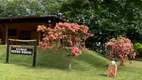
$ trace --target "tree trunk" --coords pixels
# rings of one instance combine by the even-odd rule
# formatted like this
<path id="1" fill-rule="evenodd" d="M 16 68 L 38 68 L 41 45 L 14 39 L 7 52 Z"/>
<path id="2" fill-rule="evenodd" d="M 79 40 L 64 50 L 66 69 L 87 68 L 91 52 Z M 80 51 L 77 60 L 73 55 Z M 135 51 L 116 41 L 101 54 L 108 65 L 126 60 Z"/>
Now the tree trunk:
<path id="1" fill-rule="evenodd" d="M 69 55 L 68 58 L 69 58 L 68 63 L 68 70 L 71 70 L 71 55 Z"/>
<path id="2" fill-rule="evenodd" d="M 124 60 L 122 59 L 120 59 L 120 66 L 124 66 Z"/>

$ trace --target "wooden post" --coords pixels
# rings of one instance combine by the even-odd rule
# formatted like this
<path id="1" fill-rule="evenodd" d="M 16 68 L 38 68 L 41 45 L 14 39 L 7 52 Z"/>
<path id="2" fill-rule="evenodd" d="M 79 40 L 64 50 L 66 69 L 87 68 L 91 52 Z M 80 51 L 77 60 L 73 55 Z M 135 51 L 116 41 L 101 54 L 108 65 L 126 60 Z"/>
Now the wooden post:
<path id="1" fill-rule="evenodd" d="M 33 67 L 37 66 L 36 65 L 36 57 L 37 45 L 37 39 L 34 43 L 34 49 L 33 62 Z"/>
<path id="2" fill-rule="evenodd" d="M 6 63 L 9 63 L 9 49 L 10 41 L 8 39 L 7 43 L 6 56 Z"/>
<path id="3" fill-rule="evenodd" d="M 109 63 L 108 70 L 108 76 L 111 77 L 116 77 L 117 71 L 117 64 L 116 66 L 115 61 L 111 61 L 113 62 L 110 64 Z"/>
<path id="4" fill-rule="evenodd" d="M 7 44 L 8 40 L 8 24 L 6 24 L 5 27 L 5 46 Z"/>

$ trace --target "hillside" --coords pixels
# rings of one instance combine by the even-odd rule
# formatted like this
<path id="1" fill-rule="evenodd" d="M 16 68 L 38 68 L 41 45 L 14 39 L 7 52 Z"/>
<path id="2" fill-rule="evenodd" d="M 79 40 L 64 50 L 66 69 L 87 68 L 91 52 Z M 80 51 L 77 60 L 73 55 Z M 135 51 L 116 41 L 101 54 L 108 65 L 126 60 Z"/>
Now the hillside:
<path id="1" fill-rule="evenodd" d="M 82 53 L 79 57 L 73 57 L 72 60 L 72 69 L 71 71 L 67 71 L 68 60 L 67 59 L 64 50 L 61 50 L 57 53 L 53 53 L 51 50 L 43 51 L 40 49 L 38 49 L 37 56 L 37 64 L 35 68 L 32 67 L 32 56 L 24 55 L 20 55 L 10 54 L 10 59 L 9 64 L 5 64 L 5 55 L 6 47 L 4 46 L 0 46 L 0 80 L 110 80 L 113 78 L 109 78 L 105 75 L 107 75 L 107 67 L 110 62 L 109 60 L 95 52 L 90 50 L 87 51 Z M 133 61 L 133 64 L 125 63 L 128 65 L 124 66 L 118 66 L 118 74 L 116 78 L 118 80 L 124 80 L 128 78 L 129 80 L 133 80 L 136 78 L 138 79 L 136 80 L 141 80 L 142 69 L 140 69 L 142 65 L 140 61 Z M 129 76 L 132 75 L 131 77 Z"/>

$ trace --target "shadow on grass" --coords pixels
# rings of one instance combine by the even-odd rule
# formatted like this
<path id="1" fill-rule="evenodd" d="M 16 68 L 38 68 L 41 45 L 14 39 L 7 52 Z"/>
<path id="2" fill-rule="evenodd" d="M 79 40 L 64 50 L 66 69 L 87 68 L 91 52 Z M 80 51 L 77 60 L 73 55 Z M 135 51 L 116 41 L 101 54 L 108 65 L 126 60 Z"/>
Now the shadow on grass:
<path id="1" fill-rule="evenodd" d="M 107 75 L 105 74 L 98 74 L 101 76 L 107 77 Z"/>
<path id="2" fill-rule="evenodd" d="M 108 66 L 109 60 L 108 60 L 99 54 L 93 51 L 89 50 L 90 51 L 83 52 L 80 56 L 75 58 L 76 60 L 80 61 L 84 61 L 85 63 L 89 63 L 87 64 L 94 66 L 92 67 L 101 68 L 106 68 Z"/>
<path id="3" fill-rule="evenodd" d="M 91 70 L 88 68 L 107 68 L 108 62 L 108 60 L 98 54 L 93 51 L 89 51 L 87 52 L 83 52 L 83 54 L 81 54 L 81 55 L 77 57 L 73 57 L 72 60 L 72 69 L 75 70 Z M 39 56 L 37 60 L 37 62 L 38 66 L 43 67 L 47 67 L 61 69 L 67 69 L 68 65 L 68 59 L 66 55 L 66 52 L 64 50 L 60 50 L 58 53 L 54 53 L 50 50 L 49 50 L 45 52 L 43 52 L 39 50 L 39 52 L 42 52 L 38 55 L 42 55 L 43 56 Z"/>

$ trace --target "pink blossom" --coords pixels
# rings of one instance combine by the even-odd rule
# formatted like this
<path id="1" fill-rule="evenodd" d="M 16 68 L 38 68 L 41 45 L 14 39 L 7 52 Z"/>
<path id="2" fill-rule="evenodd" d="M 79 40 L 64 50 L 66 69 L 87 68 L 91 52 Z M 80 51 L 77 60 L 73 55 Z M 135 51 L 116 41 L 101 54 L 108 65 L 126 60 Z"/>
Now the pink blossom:
<path id="1" fill-rule="evenodd" d="M 38 32 L 42 30 L 42 26 L 40 24 L 37 29 Z"/>
<path id="2" fill-rule="evenodd" d="M 43 32 L 47 30 L 48 29 L 44 26 L 39 25 L 37 29 L 37 31 L 42 31 Z"/>
<path id="3" fill-rule="evenodd" d="M 75 53 L 74 56 L 79 56 L 81 54 Z"/>
<path id="4" fill-rule="evenodd" d="M 42 47 L 42 42 L 39 42 L 39 46 Z"/>
<path id="5" fill-rule="evenodd" d="M 55 27 L 48 26 L 47 28 L 44 26 L 38 26 L 37 31 L 41 31 L 45 33 L 44 34 L 43 43 L 39 43 L 40 47 L 44 50 L 48 47 L 56 52 L 57 50 L 55 49 L 59 49 L 62 45 L 63 48 L 67 47 L 71 47 L 67 50 L 70 50 L 71 51 L 70 55 L 74 56 L 78 56 L 82 53 L 81 52 L 79 48 L 83 49 L 84 47 L 86 50 L 85 45 L 85 40 L 90 37 L 95 36 L 92 34 L 88 33 L 88 28 L 89 30 L 88 26 L 80 25 L 79 25 L 75 23 L 71 23 L 63 22 L 65 23 L 60 22 L 56 24 Z"/>
<path id="6" fill-rule="evenodd" d="M 132 55 L 131 53 L 131 59 L 135 59 L 136 55 L 136 53 L 135 51 Z"/>
<path id="7" fill-rule="evenodd" d="M 130 55 L 131 58 L 135 58 L 136 54 L 135 51 L 132 55 L 131 53 L 133 52 L 133 47 L 131 42 L 132 41 L 128 39 L 123 37 L 118 37 L 120 38 L 114 39 L 114 38 L 110 40 L 110 41 L 105 43 L 106 48 L 109 47 L 110 48 L 109 53 L 110 51 L 109 56 L 111 56 L 111 58 L 118 57 L 122 60 L 127 59 L 127 57 L 125 56 Z"/>
<path id="8" fill-rule="evenodd" d="M 50 35 L 55 33 L 53 31 L 49 31 L 48 34 Z"/>
<path id="9" fill-rule="evenodd" d="M 47 46 L 47 44 L 45 43 L 42 44 L 42 49 L 45 50 L 46 50 Z"/>
<path id="10" fill-rule="evenodd" d="M 43 39 L 46 43 L 47 41 L 48 43 L 49 39 L 48 37 L 44 37 Z"/>
<path id="11" fill-rule="evenodd" d="M 71 49 L 71 53 L 69 53 L 73 56 L 78 56 L 82 53 L 81 52 L 77 47 L 72 47 Z"/>
<path id="12" fill-rule="evenodd" d="M 47 46 L 47 44 L 45 43 L 40 42 L 39 45 L 42 50 L 46 50 Z"/>
<path id="13" fill-rule="evenodd" d="M 60 22 L 56 25 L 61 26 L 65 25 L 63 24 L 65 23 Z"/>
<path id="14" fill-rule="evenodd" d="M 56 37 L 54 35 L 50 35 L 50 36 L 52 40 L 56 40 Z"/>

